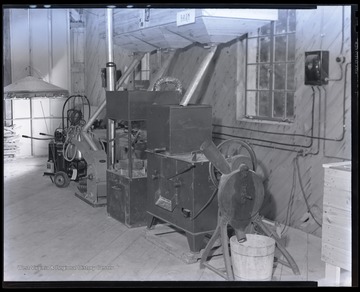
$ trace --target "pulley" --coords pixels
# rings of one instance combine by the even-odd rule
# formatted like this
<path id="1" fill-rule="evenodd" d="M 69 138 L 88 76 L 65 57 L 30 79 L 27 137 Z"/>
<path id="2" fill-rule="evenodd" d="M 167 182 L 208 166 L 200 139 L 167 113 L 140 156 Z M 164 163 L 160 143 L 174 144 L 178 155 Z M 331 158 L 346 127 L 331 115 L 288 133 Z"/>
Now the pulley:
<path id="1" fill-rule="evenodd" d="M 239 169 L 240 165 L 243 164 L 247 165 L 249 169 L 253 170 L 255 173 L 257 166 L 257 161 L 255 153 L 252 148 L 249 144 L 239 139 L 231 139 L 221 142 L 217 147 L 226 160 L 230 166 L 232 171 Z M 210 177 L 215 186 L 219 186 L 219 181 L 222 173 L 217 170 L 210 161 L 209 167 L 209 171 Z"/>

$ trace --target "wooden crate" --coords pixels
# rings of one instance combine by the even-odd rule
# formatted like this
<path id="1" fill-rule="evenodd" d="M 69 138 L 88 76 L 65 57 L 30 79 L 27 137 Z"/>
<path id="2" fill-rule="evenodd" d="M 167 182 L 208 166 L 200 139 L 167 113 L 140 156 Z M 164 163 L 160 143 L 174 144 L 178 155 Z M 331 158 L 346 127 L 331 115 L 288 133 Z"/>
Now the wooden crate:
<path id="1" fill-rule="evenodd" d="M 351 271 L 351 263 L 352 259 L 351 252 L 351 168 L 351 162 L 342 162 L 340 163 L 324 164 L 324 186 L 323 209 L 322 240 L 322 248 L 321 259 L 326 262 L 326 277 L 330 278 L 336 282 L 340 281 L 340 269 Z"/>

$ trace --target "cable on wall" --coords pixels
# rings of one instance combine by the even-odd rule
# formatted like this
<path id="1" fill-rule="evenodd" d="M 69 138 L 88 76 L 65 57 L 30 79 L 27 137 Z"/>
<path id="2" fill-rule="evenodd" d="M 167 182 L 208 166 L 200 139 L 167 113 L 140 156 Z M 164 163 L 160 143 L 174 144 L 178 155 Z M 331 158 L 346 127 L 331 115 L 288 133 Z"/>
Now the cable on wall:
<path id="1" fill-rule="evenodd" d="M 284 227 L 281 231 L 281 235 L 283 235 L 287 230 L 290 225 L 291 221 L 292 213 L 292 209 L 294 201 L 296 186 L 296 172 L 295 157 L 292 162 L 293 162 L 293 172 L 292 185 L 290 193 L 290 195 L 287 208 L 285 220 Z"/>
<path id="2" fill-rule="evenodd" d="M 341 81 L 343 78 L 343 65 L 345 62 L 345 58 L 343 55 L 344 39 L 344 35 L 345 17 L 345 8 L 343 5 L 342 10 L 342 30 L 341 35 L 342 33 L 341 48 L 338 57 L 336 57 L 336 61 L 338 64 L 340 68 L 340 77 L 338 78 L 325 78 L 325 80 L 330 81 Z"/>
<path id="3" fill-rule="evenodd" d="M 309 213 L 317 224 L 321 227 L 323 226 L 316 220 L 316 219 L 313 213 L 312 212 L 305 193 L 301 178 L 299 165 L 298 161 L 298 157 L 300 156 L 296 156 L 295 159 L 296 166 L 297 170 L 298 178 L 301 191 L 302 194 L 307 207 L 307 209 Z"/>
<path id="4" fill-rule="evenodd" d="M 352 62 L 348 62 L 345 66 L 344 84 L 343 93 L 343 99 L 342 110 L 343 114 L 342 119 L 342 132 L 340 137 L 335 139 L 327 139 L 330 141 L 335 141 L 339 142 L 344 140 L 345 136 L 346 128 L 345 122 L 346 124 L 346 115 L 345 117 L 346 111 L 346 89 L 347 79 L 348 67 L 351 63 Z M 325 119 L 324 126 L 324 135 L 326 135 L 327 123 L 327 92 L 324 86 L 322 86 L 323 91 L 324 89 L 325 95 L 325 104 L 324 115 Z M 325 147 L 325 143 L 323 143 L 323 156 L 327 158 L 333 158 L 346 160 L 347 159 L 336 157 L 326 155 Z"/>
<path id="5" fill-rule="evenodd" d="M 343 121 L 343 131 L 340 137 L 338 138 L 330 138 L 317 136 L 300 134 L 290 133 L 283 133 L 268 131 L 254 129 L 244 128 L 246 127 L 232 126 L 216 124 L 213 124 L 214 127 L 218 127 L 243 130 L 268 134 L 284 136 L 299 137 L 318 139 L 328 141 L 334 141 L 339 142 L 343 140 L 345 135 L 345 115 L 346 107 L 345 109 L 346 103 L 345 105 L 346 97 L 346 89 L 347 77 L 348 67 L 351 63 L 352 62 L 348 62 L 345 66 L 345 71 L 343 97 L 342 117 Z M 324 124 L 326 127 L 327 114 L 327 93 L 326 89 L 322 86 L 323 89 L 325 93 L 324 119 Z M 326 135 L 326 128 L 325 129 L 324 136 Z M 312 120 L 312 128 L 313 126 L 313 118 Z"/>
<path id="6" fill-rule="evenodd" d="M 232 137 L 257 141 L 268 143 L 285 146 L 296 147 L 307 148 L 311 148 L 313 143 L 313 139 L 308 145 L 291 144 L 287 143 L 277 142 L 274 141 L 261 139 L 248 137 L 241 136 L 217 132 L 213 132 L 214 134 L 227 136 Z M 312 97 L 312 109 L 311 113 L 312 119 L 311 136 L 309 138 L 313 137 L 314 114 L 314 110 L 315 104 L 314 106 L 315 100 L 315 91 L 313 87 L 311 87 L 313 92 Z M 256 132 L 262 132 L 269 133 L 267 131 L 253 130 Z M 222 125 L 215 125 L 218 126 L 222 127 Z M 247 129 L 245 130 L 249 130 L 251 129 Z M 239 127 L 234 127 L 237 128 Z M 281 133 L 276 133 L 279 134 Z"/>
<path id="7" fill-rule="evenodd" d="M 321 95 L 321 91 L 318 85 L 317 88 L 319 92 L 319 97 L 318 114 L 318 137 L 320 137 L 321 127 Z M 303 154 L 303 156 L 312 155 L 318 155 L 320 150 L 320 140 L 321 139 L 317 138 L 317 151 L 315 153 L 309 152 Z"/>
<path id="8" fill-rule="evenodd" d="M 299 153 L 299 150 L 291 149 L 284 148 L 278 147 L 267 145 L 259 144 L 247 141 L 249 142 L 247 143 L 249 143 L 251 147 L 252 145 L 266 148 L 280 150 L 292 152 Z M 214 139 L 222 140 L 226 140 L 228 139 L 224 138 L 213 136 Z M 301 151 L 300 152 L 301 154 Z"/>

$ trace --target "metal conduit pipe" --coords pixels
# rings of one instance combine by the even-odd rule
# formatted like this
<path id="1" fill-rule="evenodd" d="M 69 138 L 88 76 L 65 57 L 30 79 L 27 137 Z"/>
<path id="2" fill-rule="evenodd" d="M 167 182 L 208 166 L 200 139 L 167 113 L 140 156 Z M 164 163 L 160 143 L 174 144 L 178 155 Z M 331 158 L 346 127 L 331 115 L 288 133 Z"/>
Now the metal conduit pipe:
<path id="1" fill-rule="evenodd" d="M 215 54 L 217 47 L 216 45 L 210 47 L 209 52 L 201 64 L 195 77 L 190 84 L 181 101 L 180 100 L 180 105 L 185 106 L 187 106 L 191 99 L 197 87 L 205 73 L 212 59 Z"/>
<path id="2" fill-rule="evenodd" d="M 113 9 L 109 8 L 108 7 L 107 12 L 106 40 L 107 60 L 106 69 L 107 90 L 110 91 L 114 91 L 115 89 L 115 67 L 113 55 Z"/>
<path id="3" fill-rule="evenodd" d="M 116 66 L 114 62 L 113 51 L 113 9 L 109 8 L 108 7 L 107 12 L 106 40 L 107 60 L 106 67 L 107 79 L 106 77 L 107 83 L 107 91 L 115 91 L 115 78 Z M 107 151 L 107 165 L 109 169 L 109 166 L 114 164 L 115 152 L 115 146 L 114 142 L 115 134 L 115 125 L 113 120 L 109 119 L 107 121 L 107 134 L 108 138 Z"/>

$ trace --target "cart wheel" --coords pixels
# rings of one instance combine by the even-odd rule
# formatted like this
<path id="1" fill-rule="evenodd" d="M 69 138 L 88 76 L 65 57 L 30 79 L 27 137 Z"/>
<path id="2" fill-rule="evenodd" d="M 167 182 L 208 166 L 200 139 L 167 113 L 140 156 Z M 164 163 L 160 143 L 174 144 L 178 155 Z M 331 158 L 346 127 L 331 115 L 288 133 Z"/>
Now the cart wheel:
<path id="1" fill-rule="evenodd" d="M 56 173 L 54 177 L 54 182 L 56 186 L 60 188 L 64 188 L 68 186 L 70 184 L 70 180 L 68 176 L 65 172 L 61 171 L 60 171 Z"/>

